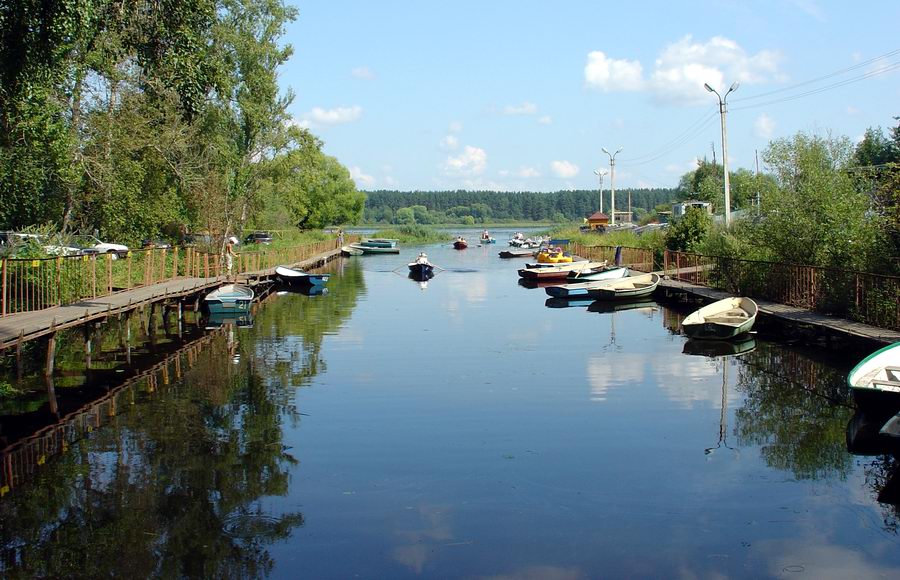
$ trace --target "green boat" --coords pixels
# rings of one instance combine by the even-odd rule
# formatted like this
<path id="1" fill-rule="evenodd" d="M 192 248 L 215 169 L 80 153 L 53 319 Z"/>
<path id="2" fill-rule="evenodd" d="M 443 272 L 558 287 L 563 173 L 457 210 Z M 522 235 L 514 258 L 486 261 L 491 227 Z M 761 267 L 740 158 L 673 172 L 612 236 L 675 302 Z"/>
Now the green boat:
<path id="1" fill-rule="evenodd" d="M 206 295 L 204 302 L 208 311 L 211 315 L 242 312 L 249 311 L 254 297 L 254 293 L 252 289 L 246 286 L 234 284 L 227 284 Z"/>

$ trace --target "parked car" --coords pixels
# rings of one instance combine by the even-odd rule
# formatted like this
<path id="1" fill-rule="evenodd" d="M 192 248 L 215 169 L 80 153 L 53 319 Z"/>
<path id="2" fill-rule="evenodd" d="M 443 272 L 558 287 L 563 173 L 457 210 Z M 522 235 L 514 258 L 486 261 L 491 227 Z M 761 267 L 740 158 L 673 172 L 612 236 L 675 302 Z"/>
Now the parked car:
<path id="1" fill-rule="evenodd" d="M 95 250 L 99 253 L 112 253 L 116 256 L 123 257 L 128 253 L 129 249 L 126 245 L 106 242 L 104 242 L 92 235 L 80 235 L 72 237 L 76 245 L 86 250 L 91 249 Z"/>
<path id="2" fill-rule="evenodd" d="M 153 248 L 160 249 L 171 249 L 171 244 L 164 240 L 160 239 L 143 239 L 141 245 L 141 247 L 145 249 Z"/>
<path id="3" fill-rule="evenodd" d="M 253 232 L 246 237 L 244 241 L 245 244 L 262 244 L 267 245 L 272 243 L 273 239 L 269 232 L 261 231 Z"/>

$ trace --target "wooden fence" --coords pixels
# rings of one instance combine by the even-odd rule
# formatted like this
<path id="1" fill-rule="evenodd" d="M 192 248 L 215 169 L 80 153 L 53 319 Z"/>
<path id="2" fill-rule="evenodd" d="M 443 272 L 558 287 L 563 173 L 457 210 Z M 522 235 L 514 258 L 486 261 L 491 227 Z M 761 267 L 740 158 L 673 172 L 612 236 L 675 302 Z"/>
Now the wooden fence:
<path id="1" fill-rule="evenodd" d="M 736 294 L 753 297 L 833 315 L 883 328 L 900 330 L 900 277 L 831 268 L 737 259 L 670 251 L 665 251 L 663 271 L 671 278 Z"/>
<path id="2" fill-rule="evenodd" d="M 132 250 L 121 256 L 113 253 L 33 259 L 5 259 L 0 262 L 0 315 L 38 310 L 107 295 L 116 292 L 167 281 L 181 277 L 217 277 L 228 273 L 225 255 L 205 252 L 189 247 L 176 249 L 150 249 Z M 233 260 L 232 275 L 269 270 L 279 264 L 289 264 L 299 262 L 338 248 L 338 239 L 285 248 L 269 248 L 240 252 Z"/>
<path id="3" fill-rule="evenodd" d="M 651 250 L 640 248 L 622 246 L 622 265 L 626 266 L 631 269 L 643 272 L 649 272 L 654 271 L 654 252 Z M 616 246 L 586 246 L 575 243 L 569 247 L 569 252 L 593 261 L 607 261 L 612 264 L 615 258 Z"/>

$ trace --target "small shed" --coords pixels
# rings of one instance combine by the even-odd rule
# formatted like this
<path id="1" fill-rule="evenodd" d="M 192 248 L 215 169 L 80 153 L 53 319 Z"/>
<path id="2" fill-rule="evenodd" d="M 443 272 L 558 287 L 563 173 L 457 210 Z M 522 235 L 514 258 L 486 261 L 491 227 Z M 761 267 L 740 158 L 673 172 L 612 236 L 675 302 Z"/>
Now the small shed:
<path id="1" fill-rule="evenodd" d="M 598 211 L 590 215 L 586 220 L 588 225 L 591 230 L 603 228 L 608 227 L 610 218 L 609 216 L 599 211 Z"/>

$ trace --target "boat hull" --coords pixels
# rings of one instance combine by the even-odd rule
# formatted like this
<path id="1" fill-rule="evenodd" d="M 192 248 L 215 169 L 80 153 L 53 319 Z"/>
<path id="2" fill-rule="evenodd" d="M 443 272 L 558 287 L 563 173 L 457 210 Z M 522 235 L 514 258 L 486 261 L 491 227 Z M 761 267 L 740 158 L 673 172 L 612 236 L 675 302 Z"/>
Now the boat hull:
<path id="1" fill-rule="evenodd" d="M 330 278 L 330 274 L 312 274 L 282 266 L 276 267 L 276 276 L 280 283 L 291 288 L 306 288 L 316 286 L 325 286 Z"/>
<path id="2" fill-rule="evenodd" d="M 467 242 L 464 242 L 456 241 L 453 243 L 453 247 L 458 250 L 462 250 L 467 248 L 468 246 Z"/>
<path id="3" fill-rule="evenodd" d="M 727 340 L 749 332 L 753 325 L 754 320 L 748 320 L 747 322 L 737 327 L 731 326 L 726 326 L 714 323 L 708 322 L 683 326 L 683 331 L 685 335 L 692 339 L 721 340 Z"/>
<path id="4" fill-rule="evenodd" d="M 624 267 L 615 267 L 600 271 L 592 271 L 587 273 L 583 273 L 572 271 L 567 276 L 567 281 L 578 282 L 613 279 L 626 277 L 628 274 L 628 269 Z"/>
<path id="5" fill-rule="evenodd" d="M 208 312 L 212 315 L 237 313 L 249 311 L 251 306 L 254 295 L 253 291 L 249 287 L 231 284 L 219 288 L 208 294 L 204 299 L 204 303 Z"/>
<path id="6" fill-rule="evenodd" d="M 847 381 L 856 402 L 861 407 L 882 411 L 891 410 L 900 410 L 900 341 L 881 349 L 864 358 L 848 375 Z"/>
<path id="7" fill-rule="evenodd" d="M 611 280 L 609 285 L 595 289 L 592 296 L 599 300 L 619 300 L 639 298 L 651 296 L 658 284 L 660 277 L 654 273 L 648 275 L 635 277 L 633 280 L 626 278 L 618 280 Z"/>
<path id="8" fill-rule="evenodd" d="M 400 248 L 396 247 L 377 247 L 363 246 L 355 244 L 352 244 L 348 247 L 359 251 L 363 254 L 400 254 Z"/>
<path id="9" fill-rule="evenodd" d="M 408 265 L 409 271 L 410 276 L 420 278 L 426 279 L 432 277 L 434 274 L 434 264 L 422 264 L 414 263 Z"/>
<path id="10" fill-rule="evenodd" d="M 506 250 L 499 252 L 499 257 L 504 259 L 515 258 L 525 258 L 534 256 L 534 251 L 529 249 L 523 249 L 519 250 Z"/>
<path id="11" fill-rule="evenodd" d="M 720 300 L 697 310 L 682 321 L 682 332 L 691 339 L 718 340 L 728 340 L 748 333 L 753 327 L 758 311 L 757 305 L 749 298 L 738 297 Z"/>

